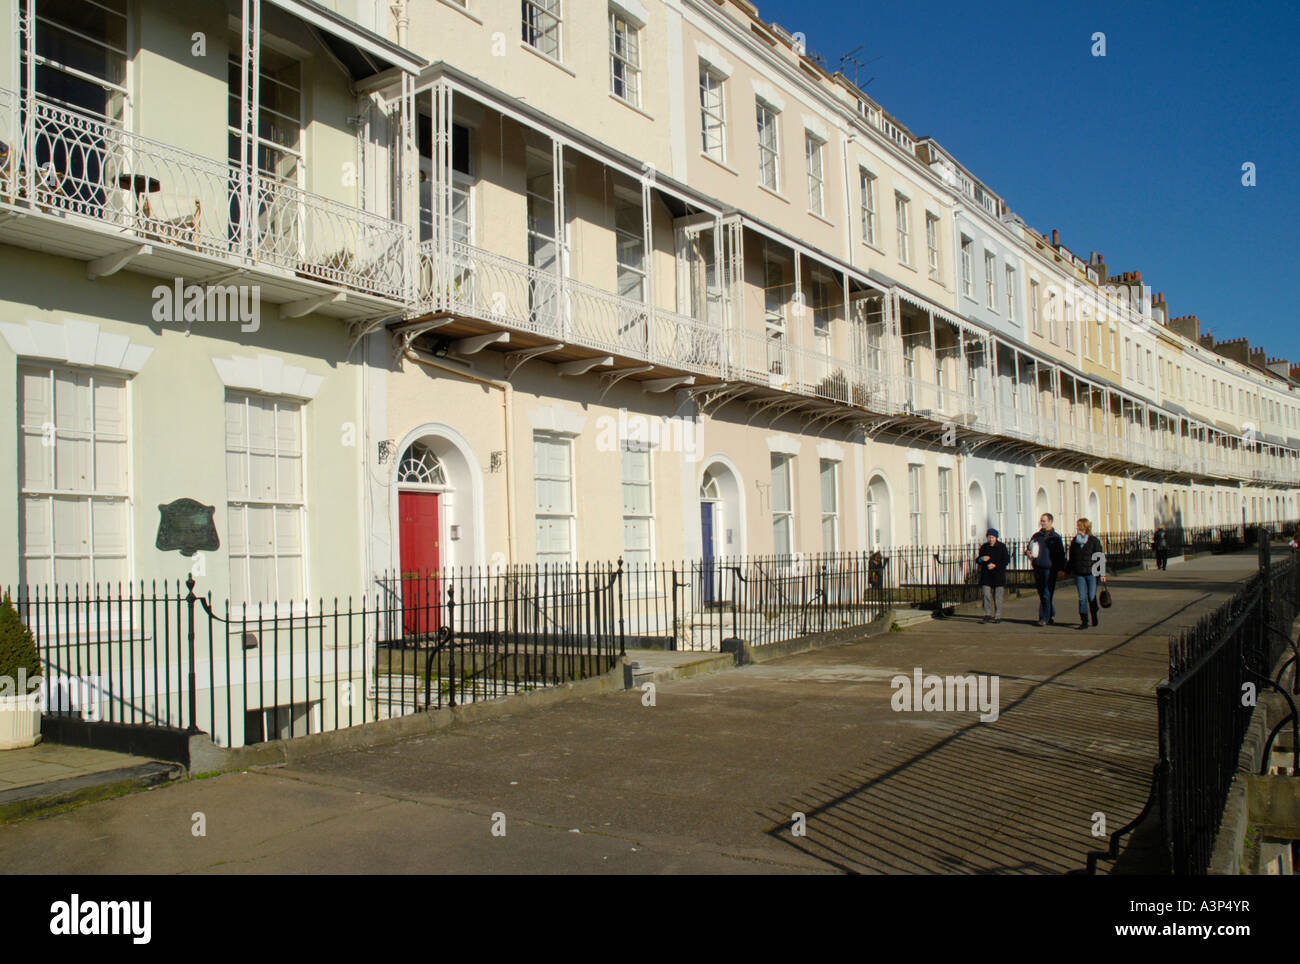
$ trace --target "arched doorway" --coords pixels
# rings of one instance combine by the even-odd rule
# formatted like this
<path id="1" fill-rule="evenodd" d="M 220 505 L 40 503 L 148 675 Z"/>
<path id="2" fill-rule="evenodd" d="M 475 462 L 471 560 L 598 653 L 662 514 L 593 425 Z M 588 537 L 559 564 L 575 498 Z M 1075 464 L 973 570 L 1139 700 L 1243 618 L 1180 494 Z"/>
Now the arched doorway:
<path id="1" fill-rule="evenodd" d="M 1037 521 L 1044 514 L 1050 512 L 1048 494 L 1045 487 L 1040 487 L 1036 493 L 1035 502 L 1035 517 L 1032 521 L 1034 525 L 1037 525 Z"/>
<path id="2" fill-rule="evenodd" d="M 1138 498 L 1136 492 L 1130 492 L 1128 509 L 1127 528 L 1130 530 L 1138 530 L 1142 528 L 1139 518 Z"/>
<path id="3" fill-rule="evenodd" d="M 1094 489 L 1089 491 L 1088 504 L 1088 513 L 1087 517 L 1092 524 L 1094 532 L 1101 532 L 1100 519 L 1100 501 L 1097 491 Z"/>
<path id="4" fill-rule="evenodd" d="M 877 473 L 870 478 L 866 491 L 866 537 L 869 548 L 873 550 L 887 548 L 893 546 L 892 522 L 893 518 L 891 493 L 887 481 L 883 475 Z"/>
<path id="5" fill-rule="evenodd" d="M 986 497 L 983 489 L 978 481 L 972 480 L 968 488 L 967 499 L 967 517 L 969 521 L 969 527 L 968 538 L 973 541 L 981 541 L 989 524 Z"/>
<path id="6" fill-rule="evenodd" d="M 397 496 L 392 500 L 393 530 L 397 543 L 394 555 L 402 585 L 405 632 L 419 635 L 434 632 L 438 626 L 442 600 L 439 575 L 449 567 L 482 564 L 483 556 L 482 482 L 477 460 L 464 438 L 447 426 L 429 425 L 416 430 L 403 439 L 394 466 L 393 484 Z"/>
<path id="7" fill-rule="evenodd" d="M 713 602 L 726 595 L 726 590 L 716 568 L 716 560 L 744 554 L 743 501 L 743 490 L 737 469 L 728 461 L 718 456 L 706 465 L 702 474 L 699 492 L 699 509 L 702 587 L 704 602 Z"/>

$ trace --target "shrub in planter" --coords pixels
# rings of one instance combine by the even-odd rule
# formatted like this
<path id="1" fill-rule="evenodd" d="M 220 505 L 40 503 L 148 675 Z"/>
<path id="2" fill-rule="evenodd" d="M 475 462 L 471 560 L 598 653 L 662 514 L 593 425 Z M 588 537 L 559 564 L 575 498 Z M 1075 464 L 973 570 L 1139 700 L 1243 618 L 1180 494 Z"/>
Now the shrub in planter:
<path id="1" fill-rule="evenodd" d="M 10 598 L 6 595 L 0 605 L 0 750 L 30 746 L 40 741 L 40 723 L 41 711 L 35 692 L 31 688 L 35 679 L 40 676 L 40 663 L 34 640 L 30 631 L 22 622 Z"/>

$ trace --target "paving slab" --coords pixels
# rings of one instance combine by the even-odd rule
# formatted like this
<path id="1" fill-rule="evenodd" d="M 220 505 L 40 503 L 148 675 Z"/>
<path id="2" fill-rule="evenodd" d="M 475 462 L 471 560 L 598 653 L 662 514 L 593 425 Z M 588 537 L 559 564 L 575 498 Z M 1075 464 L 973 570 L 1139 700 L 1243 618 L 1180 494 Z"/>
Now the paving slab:
<path id="1" fill-rule="evenodd" d="M 43 742 L 33 747 L 0 751 L 0 789 L 13 789 L 56 780 L 76 777 L 133 766 L 148 761 L 126 754 L 103 750 L 68 746 Z"/>

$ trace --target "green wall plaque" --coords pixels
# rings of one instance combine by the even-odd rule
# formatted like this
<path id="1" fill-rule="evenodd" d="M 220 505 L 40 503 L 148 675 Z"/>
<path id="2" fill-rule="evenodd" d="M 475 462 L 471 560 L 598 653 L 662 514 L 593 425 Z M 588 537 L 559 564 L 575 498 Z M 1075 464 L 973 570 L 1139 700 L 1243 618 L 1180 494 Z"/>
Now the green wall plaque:
<path id="1" fill-rule="evenodd" d="M 215 508 L 188 498 L 181 498 L 170 503 L 159 505 L 160 521 L 155 543 L 156 548 L 163 551 L 178 550 L 185 556 L 191 556 L 197 551 L 213 551 L 219 548 L 220 544 L 214 521 Z"/>

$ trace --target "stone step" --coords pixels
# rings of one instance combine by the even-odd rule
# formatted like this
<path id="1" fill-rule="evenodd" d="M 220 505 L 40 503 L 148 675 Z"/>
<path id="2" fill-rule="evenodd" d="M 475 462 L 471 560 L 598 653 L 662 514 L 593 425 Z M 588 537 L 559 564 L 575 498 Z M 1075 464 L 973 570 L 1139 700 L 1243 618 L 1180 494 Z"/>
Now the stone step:
<path id="1" fill-rule="evenodd" d="M 897 609 L 892 611 L 892 623 L 900 628 L 906 628 L 913 625 L 930 622 L 934 617 L 933 610 L 907 609 Z"/>

